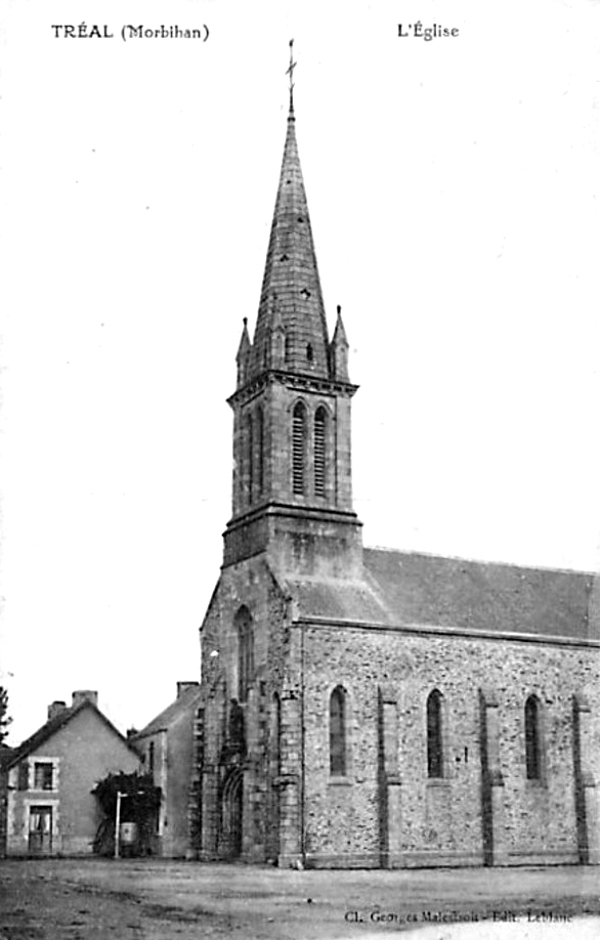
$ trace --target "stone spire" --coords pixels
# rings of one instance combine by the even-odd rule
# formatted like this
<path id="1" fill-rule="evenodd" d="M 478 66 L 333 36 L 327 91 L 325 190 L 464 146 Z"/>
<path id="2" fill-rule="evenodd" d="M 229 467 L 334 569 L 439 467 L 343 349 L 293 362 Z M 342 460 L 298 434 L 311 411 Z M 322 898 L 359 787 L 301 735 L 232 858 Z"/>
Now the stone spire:
<path id="1" fill-rule="evenodd" d="M 242 334 L 236 357 L 237 369 L 237 386 L 238 388 L 244 385 L 247 378 L 248 362 L 252 347 L 250 341 L 247 326 L 247 318 L 244 316 Z"/>
<path id="2" fill-rule="evenodd" d="M 305 191 L 297 147 L 291 83 L 290 92 L 290 106 L 282 165 L 268 248 L 253 346 L 249 362 L 248 379 L 253 379 L 268 368 L 278 368 L 288 372 L 330 379 L 327 325 Z M 271 357 L 271 338 L 275 330 L 283 334 L 284 348 L 284 363 L 275 365 Z"/>
<path id="3" fill-rule="evenodd" d="M 291 54 L 289 108 L 285 146 L 270 235 L 255 332 L 251 339 L 245 321 L 237 355 L 237 388 L 228 400 L 234 412 L 232 514 L 224 536 L 224 568 L 265 552 L 275 567 L 296 571 L 351 575 L 360 569 L 361 549 L 360 526 L 352 505 L 351 436 L 351 400 L 357 388 L 348 378 L 348 344 L 339 306 L 335 331 L 330 343 L 296 139 L 293 93 L 294 62 Z"/>
<path id="4" fill-rule="evenodd" d="M 337 320 L 332 340 L 330 346 L 330 366 L 333 378 L 340 381 L 349 381 L 348 372 L 348 350 L 349 346 L 341 314 L 341 306 L 337 305 Z"/>

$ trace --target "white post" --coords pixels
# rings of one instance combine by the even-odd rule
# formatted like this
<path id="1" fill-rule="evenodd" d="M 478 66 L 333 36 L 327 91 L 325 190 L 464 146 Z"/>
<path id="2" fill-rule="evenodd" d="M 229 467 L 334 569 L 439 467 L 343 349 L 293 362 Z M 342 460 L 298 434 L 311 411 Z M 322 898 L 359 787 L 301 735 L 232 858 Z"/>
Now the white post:
<path id="1" fill-rule="evenodd" d="M 115 843 L 114 858 L 119 859 L 120 841 L 120 827 L 121 805 L 122 792 L 118 791 L 117 792 L 116 810 L 115 827 Z"/>

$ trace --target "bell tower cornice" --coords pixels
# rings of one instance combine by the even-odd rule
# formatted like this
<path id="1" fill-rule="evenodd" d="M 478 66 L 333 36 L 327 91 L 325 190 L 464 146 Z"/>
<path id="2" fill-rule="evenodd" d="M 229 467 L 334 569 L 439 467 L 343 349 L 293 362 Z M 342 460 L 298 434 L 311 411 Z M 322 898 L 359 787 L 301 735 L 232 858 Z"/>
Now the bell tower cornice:
<path id="1" fill-rule="evenodd" d="M 235 392 L 226 400 L 232 408 L 247 403 L 257 396 L 266 386 L 276 384 L 284 385 L 293 390 L 326 395 L 341 395 L 351 399 L 360 386 L 347 382 L 343 382 L 327 379 L 320 379 L 310 375 L 292 374 L 277 370 L 271 370 L 262 374 Z"/>

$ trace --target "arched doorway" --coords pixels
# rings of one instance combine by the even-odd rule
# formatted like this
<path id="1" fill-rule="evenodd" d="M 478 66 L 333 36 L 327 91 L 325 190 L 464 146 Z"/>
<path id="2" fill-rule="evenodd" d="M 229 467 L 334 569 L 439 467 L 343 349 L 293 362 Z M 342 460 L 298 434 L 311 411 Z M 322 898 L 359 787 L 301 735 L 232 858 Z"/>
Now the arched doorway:
<path id="1" fill-rule="evenodd" d="M 238 768 L 234 768 L 228 774 L 223 784 L 221 798 L 221 824 L 219 838 L 219 855 L 224 858 L 238 858 L 242 852 L 243 813 L 243 772 Z"/>

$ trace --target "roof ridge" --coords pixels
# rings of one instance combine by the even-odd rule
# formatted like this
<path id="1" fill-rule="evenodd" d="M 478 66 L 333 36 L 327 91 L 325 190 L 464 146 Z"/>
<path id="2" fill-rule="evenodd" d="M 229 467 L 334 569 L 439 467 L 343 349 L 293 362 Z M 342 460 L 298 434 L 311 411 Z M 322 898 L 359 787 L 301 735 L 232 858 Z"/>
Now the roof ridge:
<path id="1" fill-rule="evenodd" d="M 570 574 L 577 574 L 595 577 L 598 572 L 592 570 L 577 568 L 572 568 L 544 565 L 521 564 L 517 562 L 476 558 L 468 556 L 445 554 L 414 549 L 400 549 L 387 546 L 365 546 L 363 551 L 375 551 L 401 555 L 434 558 L 442 560 L 455 561 L 487 566 L 503 567 L 527 571 L 543 571 Z"/>
<path id="2" fill-rule="evenodd" d="M 86 699 L 74 705 L 65 707 L 60 713 L 49 719 L 19 745 L 13 748 L 11 757 L 7 762 L 7 766 L 13 766 L 25 756 L 42 744 L 51 736 L 61 730 L 65 724 L 86 708 L 92 708 L 105 724 L 129 747 L 133 750 L 129 741 L 100 709 L 96 704 L 88 699 Z"/>

